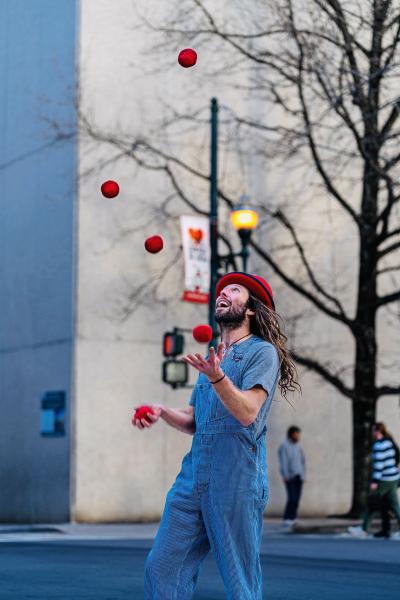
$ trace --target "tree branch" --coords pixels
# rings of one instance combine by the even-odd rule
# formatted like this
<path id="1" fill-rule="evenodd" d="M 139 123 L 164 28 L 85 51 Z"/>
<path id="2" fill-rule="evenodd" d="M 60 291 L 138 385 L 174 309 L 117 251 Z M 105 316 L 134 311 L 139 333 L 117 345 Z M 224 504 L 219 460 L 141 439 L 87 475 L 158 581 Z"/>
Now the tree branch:
<path id="1" fill-rule="evenodd" d="M 400 153 L 398 153 L 389 160 L 385 161 L 385 164 L 384 169 L 386 172 L 388 171 L 398 164 L 400 160 Z"/>
<path id="2" fill-rule="evenodd" d="M 168 176 L 174 188 L 180 197 L 195 211 L 202 214 L 207 215 L 208 213 L 197 208 L 185 195 L 168 163 L 172 163 L 177 165 L 187 172 L 203 180 L 209 180 L 209 176 L 194 168 L 176 157 L 169 155 L 143 140 L 139 140 L 128 147 L 121 142 L 101 133 L 97 132 L 87 123 L 91 135 L 95 138 L 123 149 L 126 155 L 131 157 L 142 166 L 155 170 L 164 171 Z M 263 257 L 274 269 L 282 278 L 286 283 L 310 301 L 324 313 L 345 324 L 353 331 L 354 322 L 345 315 L 343 309 L 338 312 L 331 309 L 315 296 L 298 283 L 293 281 L 261 247 L 251 240 L 250 243 L 259 255 Z M 138 156 L 139 149 L 144 149 L 161 158 L 165 161 L 165 165 L 149 165 Z M 235 203 L 223 192 L 218 189 L 218 195 L 231 209 Z M 332 301 L 336 300 L 331 297 Z"/>
<path id="3" fill-rule="evenodd" d="M 306 128 L 306 133 L 315 167 L 321 176 L 325 186 L 332 196 L 336 198 L 340 204 L 352 218 L 359 228 L 360 226 L 360 221 L 359 217 L 351 206 L 344 199 L 333 184 L 330 178 L 326 172 L 323 166 L 312 131 L 313 130 L 307 105 L 305 99 L 303 85 L 304 56 L 302 46 L 297 36 L 294 22 L 292 22 L 293 34 L 297 43 L 299 52 L 299 62 L 298 67 L 299 73 L 297 83 L 298 92 L 302 110 L 303 117 Z"/>
<path id="4" fill-rule="evenodd" d="M 385 175 L 384 180 L 388 193 L 386 206 L 384 208 L 381 212 L 377 219 L 377 223 L 382 222 L 382 229 L 377 238 L 376 242 L 377 246 L 387 239 L 389 222 L 390 217 L 392 209 L 396 201 L 396 198 L 393 191 L 393 181 L 389 175 Z"/>
<path id="5" fill-rule="evenodd" d="M 349 323 L 350 320 L 345 313 L 342 305 L 338 299 L 325 291 L 317 280 L 305 255 L 304 247 L 302 245 L 299 240 L 296 232 L 289 220 L 284 214 L 282 210 L 279 210 L 273 214 L 289 231 L 300 256 L 301 261 L 305 268 L 311 282 L 317 291 L 321 294 L 328 300 L 334 303 L 338 309 L 340 314 L 345 322 Z"/>
<path id="6" fill-rule="evenodd" d="M 302 365 L 307 369 L 312 371 L 318 374 L 336 388 L 342 394 L 349 399 L 354 400 L 355 398 L 355 393 L 353 389 L 347 387 L 341 379 L 335 374 L 330 372 L 328 368 L 320 363 L 314 359 L 310 357 L 303 356 L 295 352 L 291 351 L 291 354 L 295 361 Z"/>
<path id="7" fill-rule="evenodd" d="M 170 167 L 167 164 L 164 168 L 166 173 L 168 176 L 171 182 L 179 197 L 193 210 L 197 213 L 208 217 L 209 215 L 208 211 L 201 210 L 191 201 L 188 198 L 184 193 L 182 189 L 179 185 L 175 176 Z"/>
<path id="8" fill-rule="evenodd" d="M 391 237 L 395 236 L 400 234 L 400 228 L 399 228 L 388 232 L 385 237 L 385 241 Z"/>
<path id="9" fill-rule="evenodd" d="M 387 386 L 381 386 L 377 388 L 376 387 L 376 391 L 377 397 L 378 397 L 386 395 L 400 395 L 400 386 L 389 386 L 385 385 Z"/>
<path id="10" fill-rule="evenodd" d="M 400 11 L 393 20 L 387 25 L 387 30 L 391 29 L 392 26 L 397 24 L 397 30 L 395 35 L 393 41 L 392 45 L 385 49 L 385 51 L 390 48 L 390 51 L 384 62 L 384 68 L 386 69 L 390 64 L 394 56 L 397 47 L 400 40 Z"/>
<path id="11" fill-rule="evenodd" d="M 400 248 L 400 241 L 398 241 L 385 248 L 377 253 L 377 258 L 378 260 L 390 253 Z"/>
<path id="12" fill-rule="evenodd" d="M 395 265 L 397 266 L 392 266 L 383 268 L 379 270 L 376 271 L 377 276 L 381 275 L 385 273 L 397 271 L 400 271 L 400 265 Z"/>
<path id="13" fill-rule="evenodd" d="M 119 317 L 121 322 L 125 322 L 142 303 L 143 305 L 142 298 L 145 298 L 145 302 L 148 306 L 148 294 L 155 294 L 168 273 L 176 264 L 182 253 L 181 248 L 179 248 L 172 260 L 157 274 L 153 275 L 151 279 L 146 281 L 134 289 L 130 291 L 124 303 L 119 310 Z"/>
<path id="14" fill-rule="evenodd" d="M 255 54 L 242 46 L 232 39 L 232 37 L 225 34 L 219 30 L 213 17 L 203 4 L 201 0 L 192 0 L 195 4 L 203 13 L 210 25 L 210 29 L 209 33 L 217 36 L 224 40 L 245 57 L 258 64 L 262 64 L 281 74 L 286 80 L 294 82 L 294 79 L 289 74 L 286 67 L 290 66 L 288 62 L 283 60 L 282 56 L 279 56 L 270 52 L 264 51 L 263 56 L 268 56 L 271 60 L 267 60 Z M 278 66 L 278 61 L 281 62 L 282 66 Z"/>
<path id="15" fill-rule="evenodd" d="M 400 98 L 394 104 L 392 109 L 388 117 L 381 130 L 380 135 L 382 142 L 385 141 L 393 126 L 397 120 L 400 113 Z"/>
<path id="16" fill-rule="evenodd" d="M 397 300 L 400 300 L 400 290 L 397 291 L 392 293 L 385 296 L 378 297 L 375 306 L 378 307 L 391 303 Z"/>
<path id="17" fill-rule="evenodd" d="M 346 20 L 341 6 L 338 0 L 315 0 L 320 7 L 336 24 L 343 37 L 346 51 L 346 55 L 351 69 L 351 73 L 355 86 L 355 91 L 360 108 L 366 106 L 366 100 L 362 86 L 362 82 L 358 65 L 352 46 L 352 42 L 354 41 L 354 36 L 351 35 L 348 29 Z M 331 6 L 333 13 L 328 10 L 324 2 L 325 2 Z"/>
<path id="18" fill-rule="evenodd" d="M 262 257 L 267 262 L 286 284 L 307 299 L 324 313 L 336 320 L 341 322 L 348 326 L 352 332 L 354 329 L 354 321 L 347 318 L 340 313 L 333 310 L 326 306 L 324 303 L 298 283 L 280 268 L 276 261 L 273 260 L 269 253 L 268 253 L 257 244 L 254 240 L 250 240 L 250 244 L 258 255 Z"/>

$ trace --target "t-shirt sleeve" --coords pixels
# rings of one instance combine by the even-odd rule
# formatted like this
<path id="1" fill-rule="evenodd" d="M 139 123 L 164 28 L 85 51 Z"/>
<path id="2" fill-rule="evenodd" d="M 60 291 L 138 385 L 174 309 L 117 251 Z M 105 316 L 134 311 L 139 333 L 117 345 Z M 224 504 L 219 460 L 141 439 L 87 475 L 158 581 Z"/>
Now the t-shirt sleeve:
<path id="1" fill-rule="evenodd" d="M 260 344 L 255 350 L 244 367 L 244 371 L 241 389 L 248 390 L 259 384 L 270 396 L 280 372 L 280 364 L 278 352 L 272 344 Z"/>

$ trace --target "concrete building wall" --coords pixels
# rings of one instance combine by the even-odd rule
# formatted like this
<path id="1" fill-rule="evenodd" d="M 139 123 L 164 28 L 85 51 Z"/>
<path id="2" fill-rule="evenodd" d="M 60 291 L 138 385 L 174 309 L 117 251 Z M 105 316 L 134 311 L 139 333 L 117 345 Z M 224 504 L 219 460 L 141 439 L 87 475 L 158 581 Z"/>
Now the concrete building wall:
<path id="1" fill-rule="evenodd" d="M 176 199 L 168 204 L 172 217 L 161 216 L 161 206 L 171 190 L 161 172 L 138 170 L 130 158 L 115 159 L 135 138 L 153 133 L 169 112 L 168 104 L 181 113 L 202 106 L 201 118 L 207 119 L 210 96 L 219 97 L 221 121 L 229 119 L 229 110 L 238 110 L 250 100 L 253 114 L 263 114 L 265 107 L 225 86 L 224 78 L 203 77 L 201 69 L 214 64 L 216 49 L 203 47 L 198 66 L 193 71 L 176 68 L 176 53 L 170 56 L 171 46 L 155 46 L 147 28 L 139 27 L 140 21 L 129 0 L 119 2 L 118 9 L 104 0 L 87 0 L 81 4 L 80 49 L 82 108 L 93 126 L 90 137 L 83 131 L 80 144 L 78 335 L 76 362 L 76 419 L 73 517 L 79 520 L 146 520 L 160 517 L 163 509 L 165 494 L 179 470 L 183 455 L 190 448 L 191 438 L 161 423 L 148 432 L 131 429 L 130 418 L 136 403 L 160 401 L 172 406 L 186 406 L 191 390 L 172 391 L 160 382 L 161 334 L 176 324 L 186 328 L 207 320 L 206 308 L 180 302 L 184 274 L 180 260 L 177 215 L 191 211 Z M 287 427 L 295 422 L 303 429 L 303 444 L 307 459 L 307 478 L 302 505 L 301 515 L 333 514 L 347 511 L 351 497 L 351 404 L 329 385 L 300 369 L 303 397 L 286 402 L 277 394 L 269 417 L 268 445 L 271 492 L 267 514 L 281 514 L 286 495 L 278 470 L 277 449 L 285 437 Z M 349 222 L 329 201 L 323 204 L 313 193 L 308 172 L 301 178 L 287 169 L 262 171 L 262 163 L 245 158 L 245 173 L 233 166 L 234 157 L 221 148 L 220 172 L 231 194 L 251 189 L 254 201 L 275 203 L 284 193 L 297 201 L 288 205 L 289 214 L 308 232 L 306 248 L 321 279 L 341 294 L 350 314 L 354 308 L 354 285 L 358 262 L 357 249 Z M 272 284 L 281 315 L 304 315 L 292 332 L 298 346 L 338 365 L 352 365 L 354 345 L 345 328 L 315 312 L 302 298 L 289 290 L 252 254 L 249 271 L 263 273 Z M 190 128 L 178 138 L 168 137 L 168 131 L 159 129 L 159 143 L 171 153 L 191 160 L 200 169 L 208 173 L 208 137 L 205 128 L 199 136 Z M 400 425 L 397 398 L 381 400 L 378 411 L 397 435 Z M 207 185 L 196 184 L 180 173 L 187 192 L 206 211 L 208 206 Z M 167 243 L 161 255 L 150 256 L 142 250 L 145 236 L 162 232 Z M 98 191 L 103 180 L 112 178 L 121 183 L 120 197 L 106 201 Z M 380 327 L 382 349 L 390 355 L 396 352 L 396 341 L 383 318 Z M 136 8 L 162 22 L 163 4 L 138 2 Z M 176 268 L 168 272 L 156 294 L 147 285 L 176 260 Z M 268 248 L 280 241 L 272 227 L 257 235 Z M 282 265 L 296 278 L 298 268 L 291 255 L 282 256 Z M 221 209 L 221 229 L 229 231 L 229 216 Z M 129 301 L 135 310 L 121 319 Z M 221 139 L 226 135 L 226 125 L 220 127 Z M 132 296 L 142 286 L 140 297 Z"/>
<path id="2" fill-rule="evenodd" d="M 83 134 L 80 143 L 80 172 L 91 174 L 81 178 L 79 203 L 78 334 L 76 360 L 76 429 L 74 459 L 75 469 L 73 516 L 79 520 L 144 520 L 158 518 L 162 512 L 165 494 L 179 470 L 182 458 L 190 447 L 191 438 L 161 423 L 151 430 L 140 432 L 129 425 L 135 403 L 160 401 L 172 406 L 186 406 L 191 390 L 172 391 L 162 383 L 160 374 L 162 333 L 175 325 L 190 327 L 207 319 L 206 308 L 185 304 L 179 300 L 183 282 L 182 266 L 173 271 L 174 277 L 164 280 L 159 296 L 168 298 L 164 304 L 157 303 L 149 290 L 144 302 L 124 322 L 118 319 L 118 310 L 132 290 L 156 277 L 173 259 L 180 242 L 176 221 L 162 222 L 155 212 L 170 191 L 161 174 L 137 172 L 129 159 L 107 163 L 119 151 L 114 145 L 95 142 Z M 95 129 L 113 133 L 114 137 L 127 140 L 150 130 L 167 111 L 168 102 L 182 113 L 193 104 L 190 78 L 198 78 L 199 74 L 172 67 L 176 57 L 165 60 L 172 68 L 163 69 L 163 58 L 159 71 L 144 74 L 143 53 L 149 42 L 128 2 L 121 2 L 117 11 L 106 2 L 85 1 L 81 6 L 81 44 L 80 48 L 82 111 L 90 116 Z M 199 104 L 207 106 L 212 95 L 217 95 L 222 103 L 234 108 L 238 101 L 233 94 L 209 83 L 204 83 Z M 160 255 L 150 256 L 143 251 L 143 240 L 148 235 L 161 232 L 165 237 L 165 250 Z M 168 149 L 177 154 L 194 155 L 198 149 L 196 136 L 182 137 L 178 144 L 172 140 Z M 109 178 L 118 180 L 121 187 L 120 197 L 106 201 L 99 193 L 101 182 Z M 271 437 L 276 442 L 282 430 L 283 417 L 280 403 L 272 410 Z M 271 450 L 271 482 L 277 479 L 276 458 Z M 207 187 L 198 194 L 198 203 L 207 210 Z M 271 511 L 278 510 L 281 499 L 278 493 L 271 495 Z M 182 205 L 175 204 L 175 214 L 191 212 Z M 203 158 L 208 149 L 206 144 L 201 150 Z M 98 34 L 107 28 L 107 38 Z M 155 220 L 149 225 L 149 217 L 155 214 Z M 96 172 L 89 172 L 96 162 Z"/>
<path id="3" fill-rule="evenodd" d="M 75 153 L 73 140 L 53 143 L 55 132 L 50 123 L 57 122 L 69 127 L 74 125 L 73 97 L 75 82 L 76 7 L 71 0 L 30 2 L 19 0 L 4 0 L 0 5 L 0 70 L 2 84 L 0 94 L 0 280 L 0 398 L 2 433 L 0 437 L 0 520 L 26 522 L 67 520 L 69 516 L 69 478 L 71 375 L 71 360 L 73 340 L 73 284 L 74 184 Z M 65 437 L 45 438 L 40 435 L 40 404 L 43 393 L 50 390 L 64 390 L 67 398 L 67 428 Z"/>

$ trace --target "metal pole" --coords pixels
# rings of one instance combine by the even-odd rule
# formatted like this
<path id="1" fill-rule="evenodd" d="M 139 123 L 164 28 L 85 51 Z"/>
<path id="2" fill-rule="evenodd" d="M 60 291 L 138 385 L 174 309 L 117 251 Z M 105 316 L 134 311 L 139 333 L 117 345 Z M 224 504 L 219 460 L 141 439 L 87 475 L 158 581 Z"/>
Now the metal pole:
<path id="1" fill-rule="evenodd" d="M 243 272 L 247 272 L 247 266 L 249 254 L 248 245 L 250 241 L 252 231 L 248 229 L 239 229 L 238 232 L 239 236 L 241 240 L 242 249 L 241 250 L 241 255 L 243 263 Z"/>
<path id="2" fill-rule="evenodd" d="M 218 194 L 217 196 L 218 186 L 217 158 L 218 148 L 218 103 L 216 98 L 211 98 L 211 135 L 210 158 L 210 214 L 209 212 L 210 226 L 211 266 L 210 288 L 209 295 L 209 324 L 212 328 L 213 332 L 213 338 L 209 345 L 213 345 L 216 349 L 219 332 L 215 319 L 216 286 L 218 279 L 218 270 L 219 266 L 218 251 L 218 240 L 217 236 L 218 228 Z"/>
<path id="3" fill-rule="evenodd" d="M 242 256 L 243 268 L 243 272 L 247 273 L 247 269 L 248 253 L 249 255 L 247 247 L 244 247 L 243 250 Z"/>

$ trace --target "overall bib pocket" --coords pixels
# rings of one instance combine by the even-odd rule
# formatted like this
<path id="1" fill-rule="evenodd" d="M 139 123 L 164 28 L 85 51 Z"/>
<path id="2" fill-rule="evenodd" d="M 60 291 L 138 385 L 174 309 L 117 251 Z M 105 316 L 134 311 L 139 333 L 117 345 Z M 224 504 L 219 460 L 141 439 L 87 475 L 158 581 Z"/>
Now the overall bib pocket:
<path id="1" fill-rule="evenodd" d="M 209 381 L 204 381 L 196 384 L 196 402 L 195 417 L 196 423 L 203 423 L 209 421 L 211 416 L 211 409 L 213 401 L 213 398 L 215 395 L 212 385 Z"/>
<path id="2" fill-rule="evenodd" d="M 221 366 L 224 373 L 232 382 L 236 387 L 240 387 L 239 383 L 240 377 L 240 371 L 242 364 L 243 354 L 233 352 L 232 356 L 230 356 L 223 360 Z M 216 419 L 229 416 L 233 416 L 216 394 L 216 392 L 213 397 L 212 418 Z"/>

